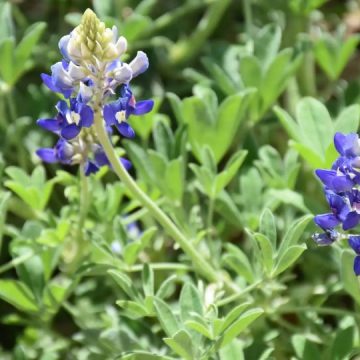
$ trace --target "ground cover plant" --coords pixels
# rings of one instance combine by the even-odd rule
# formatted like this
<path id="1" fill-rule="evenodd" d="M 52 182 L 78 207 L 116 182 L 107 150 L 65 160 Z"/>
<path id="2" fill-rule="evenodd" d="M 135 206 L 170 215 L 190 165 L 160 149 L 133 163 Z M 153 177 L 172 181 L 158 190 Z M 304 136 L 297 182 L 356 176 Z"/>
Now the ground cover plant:
<path id="1" fill-rule="evenodd" d="M 360 161 L 359 129 L 360 113 L 360 76 L 359 57 L 360 5 L 359 1 L 321 0 L 241 0 L 171 0 L 45 1 L 0 1 L 0 335 L 0 359 L 133 359 L 211 359 L 230 360 L 253 359 L 355 359 L 360 356 L 360 231 Z"/>

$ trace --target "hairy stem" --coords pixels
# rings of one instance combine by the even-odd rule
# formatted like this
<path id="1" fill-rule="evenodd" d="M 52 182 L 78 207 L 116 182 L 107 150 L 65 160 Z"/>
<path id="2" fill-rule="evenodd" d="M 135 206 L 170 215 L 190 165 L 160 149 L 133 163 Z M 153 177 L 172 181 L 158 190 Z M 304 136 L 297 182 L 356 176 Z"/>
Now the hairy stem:
<path id="1" fill-rule="evenodd" d="M 104 149 L 108 159 L 112 166 L 114 171 L 136 199 L 146 208 L 147 208 L 150 215 L 160 223 L 165 230 L 176 242 L 181 248 L 191 259 L 194 266 L 200 274 L 210 282 L 224 282 L 227 289 L 234 292 L 234 284 L 228 279 L 221 276 L 219 272 L 214 269 L 203 257 L 192 244 L 181 232 L 166 214 L 160 209 L 158 205 L 149 198 L 138 186 L 123 166 L 120 161 L 114 150 L 104 126 L 100 111 L 97 111 L 95 117 L 94 126 L 99 140 Z"/>

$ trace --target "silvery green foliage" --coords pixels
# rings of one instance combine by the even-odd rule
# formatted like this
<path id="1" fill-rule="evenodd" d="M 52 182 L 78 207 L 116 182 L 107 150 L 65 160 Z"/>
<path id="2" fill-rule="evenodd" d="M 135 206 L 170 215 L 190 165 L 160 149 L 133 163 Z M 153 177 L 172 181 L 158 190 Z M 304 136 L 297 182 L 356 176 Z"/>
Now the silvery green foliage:
<path id="1" fill-rule="evenodd" d="M 202 359 L 232 360 L 251 359 L 351 359 L 359 355 L 359 324 L 360 287 L 353 268 L 355 253 L 359 253 L 358 239 L 340 230 L 350 213 L 357 213 L 357 146 L 360 94 L 357 70 L 348 66 L 352 56 L 357 56 L 358 36 L 338 20 L 355 4 L 349 1 L 332 1 L 337 7 L 325 7 L 325 0 L 296 0 L 192 1 L 128 0 L 92 1 L 93 10 L 105 25 L 93 32 L 85 47 L 81 29 L 63 35 L 79 25 L 84 9 L 55 2 L 17 4 L 8 2 L 0 3 L 0 179 L 0 359 L 140 359 Z M 53 119 L 55 102 L 59 114 L 77 126 L 75 135 L 59 128 L 55 134 L 81 148 L 78 135 L 83 134 L 93 145 L 99 143 L 91 129 L 97 91 L 87 73 L 102 62 L 107 70 L 102 96 L 103 106 L 116 99 L 126 99 L 153 98 L 153 111 L 140 114 L 107 111 L 107 116 L 126 121 L 128 141 L 120 130 L 108 133 L 119 157 L 126 156 L 134 166 L 129 173 L 141 190 L 166 213 L 204 262 L 216 271 L 217 280 L 209 280 L 189 252 L 184 250 L 125 184 L 117 179 L 110 167 L 99 166 L 88 178 L 74 168 L 40 164 L 35 150 L 52 148 L 54 136 L 33 125 L 37 119 Z M 322 185 L 313 174 L 316 169 L 329 169 L 340 154 L 342 161 L 333 171 L 318 172 Z M 325 232 L 317 230 L 312 221 L 315 214 L 327 214 L 319 220 Z M 315 240 L 321 244 L 337 241 L 331 247 L 317 247 L 310 236 L 316 231 Z M 147 67 L 149 59 L 150 69 L 128 87 L 129 81 Z M 40 83 L 39 72 L 52 73 L 43 77 L 50 90 Z M 100 32 L 107 46 L 97 44 Z M 59 47 L 66 64 L 60 62 Z M 124 53 L 127 38 L 129 57 Z M 324 199 L 323 184 L 330 207 Z M 80 113 L 88 105 L 92 111 Z M 39 121 L 46 128 L 50 122 Z"/>

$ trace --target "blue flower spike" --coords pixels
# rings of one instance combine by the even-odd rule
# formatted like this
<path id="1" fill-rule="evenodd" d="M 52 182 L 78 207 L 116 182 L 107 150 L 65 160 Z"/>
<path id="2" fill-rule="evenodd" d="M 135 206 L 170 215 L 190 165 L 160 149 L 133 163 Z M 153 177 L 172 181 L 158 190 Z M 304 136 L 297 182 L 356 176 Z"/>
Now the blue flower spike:
<path id="1" fill-rule="evenodd" d="M 325 232 L 313 234 L 313 240 L 319 245 L 329 245 L 340 239 L 348 239 L 350 247 L 354 250 L 357 255 L 354 261 L 354 272 L 357 276 L 360 275 L 360 235 L 347 234 L 343 232 L 356 228 L 360 222 L 360 192 L 359 188 L 360 182 L 360 140 L 357 133 L 344 134 L 337 132 L 334 137 L 334 144 L 339 156 L 333 164 L 331 169 L 317 169 L 315 173 L 322 183 L 324 187 L 324 192 L 331 212 L 324 214 L 319 214 L 314 217 L 314 222 Z M 341 226 L 342 232 L 336 229 Z"/>
<path id="2" fill-rule="evenodd" d="M 44 85 L 53 92 L 62 95 L 64 99 L 59 101 L 56 105 L 57 114 L 52 118 L 42 118 L 37 120 L 37 124 L 46 130 L 60 136 L 54 148 L 40 148 L 36 153 L 42 161 L 49 163 L 59 163 L 67 165 L 82 165 L 86 176 L 95 173 L 103 166 L 111 166 L 93 128 L 95 112 L 103 114 L 104 126 L 110 138 L 112 134 L 112 127 L 116 128 L 123 137 L 130 138 L 135 137 L 135 132 L 128 122 L 130 116 L 142 115 L 151 111 L 154 104 L 152 100 L 136 101 L 130 86 L 130 81 L 147 70 L 149 63 L 147 55 L 143 51 L 138 51 L 134 59 L 127 64 L 120 59 L 127 49 L 127 41 L 123 36 L 119 36 L 116 27 L 108 28 L 101 22 L 91 10 L 87 9 L 82 18 L 81 24 L 74 29 L 71 33 L 62 37 L 59 42 L 59 49 L 64 59 L 51 66 L 51 74 L 41 74 Z M 119 158 L 125 169 L 130 169 L 131 164 L 127 159 Z"/>

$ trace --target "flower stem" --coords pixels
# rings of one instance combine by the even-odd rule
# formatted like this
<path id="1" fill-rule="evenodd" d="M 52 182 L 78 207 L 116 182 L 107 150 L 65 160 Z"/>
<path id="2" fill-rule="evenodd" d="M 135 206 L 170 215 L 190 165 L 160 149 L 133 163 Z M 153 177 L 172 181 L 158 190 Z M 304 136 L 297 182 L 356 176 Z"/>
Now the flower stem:
<path id="1" fill-rule="evenodd" d="M 194 266 L 201 275 L 209 281 L 212 282 L 224 282 L 227 289 L 234 292 L 234 284 L 228 279 L 221 276 L 219 272 L 214 269 L 201 255 L 193 245 L 180 231 L 167 215 L 160 209 L 158 205 L 149 198 L 138 186 L 121 163 L 114 150 L 104 126 L 100 112 L 96 112 L 94 123 L 95 130 L 99 140 L 104 149 L 108 159 L 117 175 L 133 195 L 149 212 L 162 226 L 165 230 L 191 259 Z"/>

